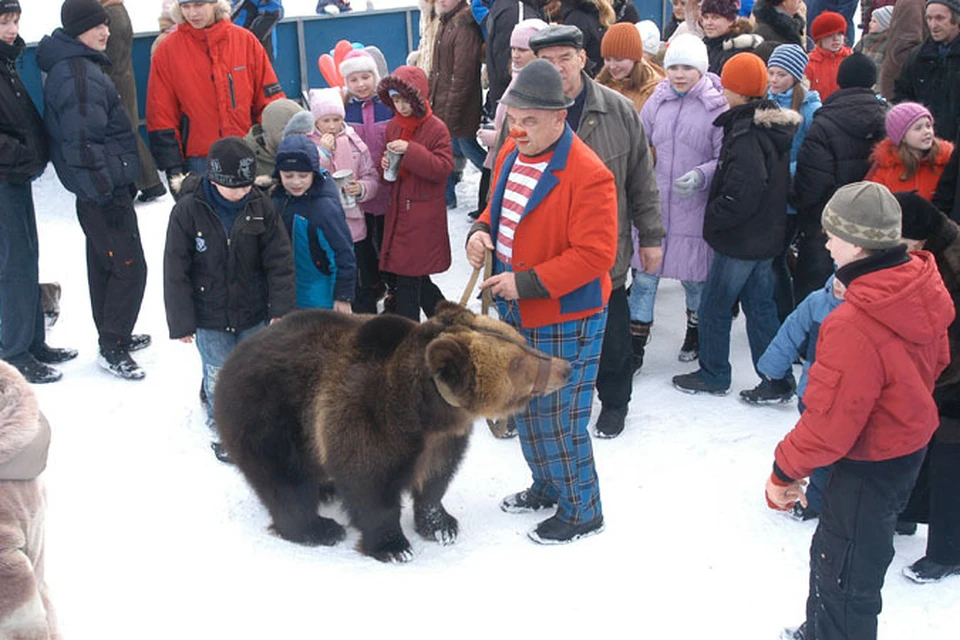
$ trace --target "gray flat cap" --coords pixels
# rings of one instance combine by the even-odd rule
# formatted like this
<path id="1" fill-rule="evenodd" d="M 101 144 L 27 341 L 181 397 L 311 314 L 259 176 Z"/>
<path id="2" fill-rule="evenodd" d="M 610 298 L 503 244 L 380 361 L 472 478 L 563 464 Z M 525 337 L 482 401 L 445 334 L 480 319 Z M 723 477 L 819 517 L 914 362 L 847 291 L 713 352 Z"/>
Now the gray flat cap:
<path id="1" fill-rule="evenodd" d="M 562 81 L 559 73 L 549 61 L 537 59 L 530 62 L 521 70 L 505 95 L 501 98 L 500 102 L 505 105 L 520 109 L 560 110 L 565 109 L 573 104 L 574 100 L 566 97 L 563 92 Z"/>
<path id="2" fill-rule="evenodd" d="M 573 47 L 577 49 L 583 49 L 584 45 L 584 39 L 582 31 L 578 27 L 571 25 L 551 25 L 546 28 L 538 32 L 531 37 L 529 43 L 531 50 L 536 52 L 544 48 L 556 46 L 566 46 Z"/>

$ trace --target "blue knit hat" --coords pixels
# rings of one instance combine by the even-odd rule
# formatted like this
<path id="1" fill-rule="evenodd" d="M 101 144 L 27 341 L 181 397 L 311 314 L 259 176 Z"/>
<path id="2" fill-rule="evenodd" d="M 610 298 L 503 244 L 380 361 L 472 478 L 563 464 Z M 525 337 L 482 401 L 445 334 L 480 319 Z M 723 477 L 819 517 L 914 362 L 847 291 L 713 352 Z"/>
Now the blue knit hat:
<path id="1" fill-rule="evenodd" d="M 808 55 L 801 46 L 794 44 L 781 44 L 774 49 L 768 60 L 767 65 L 768 68 L 775 66 L 783 69 L 795 78 L 798 82 L 802 81 L 809 59 Z"/>
<path id="2" fill-rule="evenodd" d="M 275 160 L 275 172 L 274 177 L 279 177 L 279 171 L 293 171 L 307 173 L 314 173 L 319 171 L 319 154 L 315 145 L 307 136 L 300 134 L 293 134 L 285 137 L 280 144 Z"/>

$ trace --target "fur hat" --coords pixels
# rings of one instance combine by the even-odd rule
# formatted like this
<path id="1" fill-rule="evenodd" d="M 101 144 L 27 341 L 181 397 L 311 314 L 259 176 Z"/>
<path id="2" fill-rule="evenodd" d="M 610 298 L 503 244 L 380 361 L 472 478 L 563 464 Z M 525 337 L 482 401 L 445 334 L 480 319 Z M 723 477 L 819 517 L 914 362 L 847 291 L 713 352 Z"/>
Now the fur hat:
<path id="1" fill-rule="evenodd" d="M 643 45 L 644 52 L 650 55 L 655 55 L 659 52 L 661 44 L 661 33 L 656 23 L 651 20 L 643 20 L 635 24 L 641 38 Z"/>
<path id="2" fill-rule="evenodd" d="M 313 89 L 309 93 L 311 112 L 315 120 L 328 115 L 337 115 L 341 117 L 345 117 L 345 110 L 341 90 L 337 88 Z"/>
<path id="3" fill-rule="evenodd" d="M 301 112 L 307 113 L 295 102 L 288 99 L 279 99 L 268 104 L 263 110 L 261 123 L 264 139 L 269 151 L 274 154 L 278 148 L 283 137 L 284 129 L 292 117 Z M 312 119 L 309 126 L 313 127 Z"/>
<path id="4" fill-rule="evenodd" d="M 806 67 L 809 61 L 809 57 L 801 46 L 794 44 L 781 44 L 774 49 L 767 62 L 767 69 L 775 66 L 785 70 L 799 82 L 803 80 Z"/>
<path id="5" fill-rule="evenodd" d="M 897 192 L 893 194 L 900 205 L 902 213 L 902 227 L 901 234 L 902 238 L 914 240 L 928 240 L 939 232 L 943 224 L 943 214 L 928 200 L 919 195 L 915 190 L 908 192 Z"/>
<path id="6" fill-rule="evenodd" d="M 395 70 L 392 74 L 385 77 L 379 83 L 377 91 L 382 103 L 395 111 L 393 100 L 389 91 L 394 91 L 410 103 L 413 109 L 413 117 L 419 119 L 427 116 L 429 104 L 428 97 L 429 93 L 428 82 L 425 72 L 420 68 L 407 65 L 403 65 Z"/>
<path id="7" fill-rule="evenodd" d="M 689 66 L 695 68 L 702 74 L 706 73 L 709 65 L 708 53 L 705 43 L 699 38 L 692 34 L 682 34 L 677 36 L 668 44 L 665 55 L 663 65 L 665 69 L 679 65 Z"/>
<path id="8" fill-rule="evenodd" d="M 901 209 L 899 204 L 886 186 L 871 182 L 855 182 L 840 187 L 825 205 L 821 216 L 822 228 L 837 237 L 864 249 L 886 249 L 898 246 L 901 242 Z"/>
<path id="9" fill-rule="evenodd" d="M 81 34 L 97 26 L 110 23 L 109 16 L 98 0 L 66 0 L 61 7 L 61 23 L 65 32 L 70 36 L 75 38 Z"/>
<path id="10" fill-rule="evenodd" d="M 740 6 L 740 0 L 702 0 L 700 8 L 701 15 L 706 14 L 712 14 L 719 15 L 732 21 L 736 20 L 739 14 Z"/>
<path id="11" fill-rule="evenodd" d="M 208 159 L 206 175 L 211 182 L 230 188 L 236 188 L 249 186 L 253 184 L 256 176 L 256 158 L 253 152 L 239 137 L 229 136 L 218 140 L 211 145 L 208 152 Z"/>
<path id="12" fill-rule="evenodd" d="M 354 49 L 345 56 L 340 64 L 339 69 L 340 73 L 345 80 L 350 74 L 358 72 L 365 71 L 372 73 L 376 84 L 380 81 L 380 76 L 375 59 L 367 51 L 359 49 Z"/>
<path id="13" fill-rule="evenodd" d="M 500 101 L 504 105 L 522 109 L 558 110 L 567 108 L 575 102 L 564 95 L 560 73 L 546 60 L 538 59 L 532 61 L 521 70 Z"/>
<path id="14" fill-rule="evenodd" d="M 601 55 L 605 58 L 613 58 L 628 59 L 639 62 L 643 59 L 644 50 L 643 43 L 639 32 L 633 24 L 627 23 L 616 23 L 608 28 L 601 41 Z"/>
<path id="15" fill-rule="evenodd" d="M 300 134 L 293 134 L 284 138 L 280 145 L 276 158 L 274 176 L 279 177 L 280 171 L 294 171 L 306 173 L 314 173 L 319 171 L 319 153 L 316 146 L 307 136 Z"/>
<path id="16" fill-rule="evenodd" d="M 837 85 L 842 89 L 857 87 L 862 88 L 871 88 L 877 83 L 877 66 L 871 57 L 859 52 L 855 52 L 843 59 L 839 66 L 837 76 Z"/>
<path id="17" fill-rule="evenodd" d="M 880 29 L 880 34 L 888 29 L 889 29 L 892 17 L 894 7 L 891 4 L 872 11 L 871 19 L 876 19 Z"/>
<path id="18" fill-rule="evenodd" d="M 822 11 L 814 20 L 810 28 L 810 33 L 813 40 L 818 42 L 822 39 L 834 34 L 847 32 L 847 22 L 843 15 L 830 11 Z"/>
<path id="19" fill-rule="evenodd" d="M 887 134 L 894 146 L 899 146 L 909 129 L 920 119 L 926 117 L 933 121 L 933 117 L 931 113 L 924 105 L 913 102 L 903 102 L 893 107 L 886 115 L 885 124 Z"/>
<path id="20" fill-rule="evenodd" d="M 520 21 L 513 27 L 510 40 L 510 46 L 523 49 L 530 49 L 530 39 L 533 35 L 549 26 L 546 22 L 537 18 L 532 18 Z"/>
<path id="21" fill-rule="evenodd" d="M 0 3 L 0 15 L 10 13 L 22 13 L 20 4 L 19 4 L 18 0 L 2 0 Z"/>
<path id="22" fill-rule="evenodd" d="M 721 75 L 721 83 L 724 88 L 734 93 L 750 98 L 757 98 L 765 95 L 767 90 L 767 73 L 766 66 L 761 58 L 755 54 L 748 52 L 742 52 L 729 59 L 723 67 Z"/>

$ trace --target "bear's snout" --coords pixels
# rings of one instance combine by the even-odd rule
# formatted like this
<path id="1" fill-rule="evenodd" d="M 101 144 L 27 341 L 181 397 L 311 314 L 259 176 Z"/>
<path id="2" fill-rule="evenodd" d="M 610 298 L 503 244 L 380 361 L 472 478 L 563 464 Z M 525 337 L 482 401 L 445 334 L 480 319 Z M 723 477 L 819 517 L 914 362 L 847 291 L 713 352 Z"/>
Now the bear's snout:
<path id="1" fill-rule="evenodd" d="M 570 363 L 564 359 L 554 358 L 550 358 L 549 367 L 549 372 L 546 387 L 541 395 L 547 395 L 556 391 L 563 387 L 569 379 L 572 367 Z"/>

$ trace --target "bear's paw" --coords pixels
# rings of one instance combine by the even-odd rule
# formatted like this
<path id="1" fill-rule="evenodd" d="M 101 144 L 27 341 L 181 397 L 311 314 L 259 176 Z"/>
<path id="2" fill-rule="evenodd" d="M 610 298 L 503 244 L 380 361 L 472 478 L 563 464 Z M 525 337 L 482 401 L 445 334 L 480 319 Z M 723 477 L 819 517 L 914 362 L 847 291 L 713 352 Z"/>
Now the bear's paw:
<path id="1" fill-rule="evenodd" d="M 405 563 L 410 562 L 413 558 L 413 551 L 409 542 L 402 532 L 395 532 L 385 537 L 371 550 L 365 550 L 361 540 L 361 551 L 382 562 L 397 563 Z"/>
<path id="2" fill-rule="evenodd" d="M 442 545 L 449 545 L 456 542 L 458 535 L 458 521 L 446 511 L 442 505 L 438 504 L 427 507 L 416 506 L 415 511 L 415 529 L 419 535 L 429 540 L 434 540 Z"/>
<path id="3" fill-rule="evenodd" d="M 270 525 L 270 530 L 277 535 L 289 541 L 308 546 L 333 546 L 347 537 L 344 526 L 331 519 L 318 516 L 308 523 L 295 527 L 282 528 L 275 524 Z"/>

